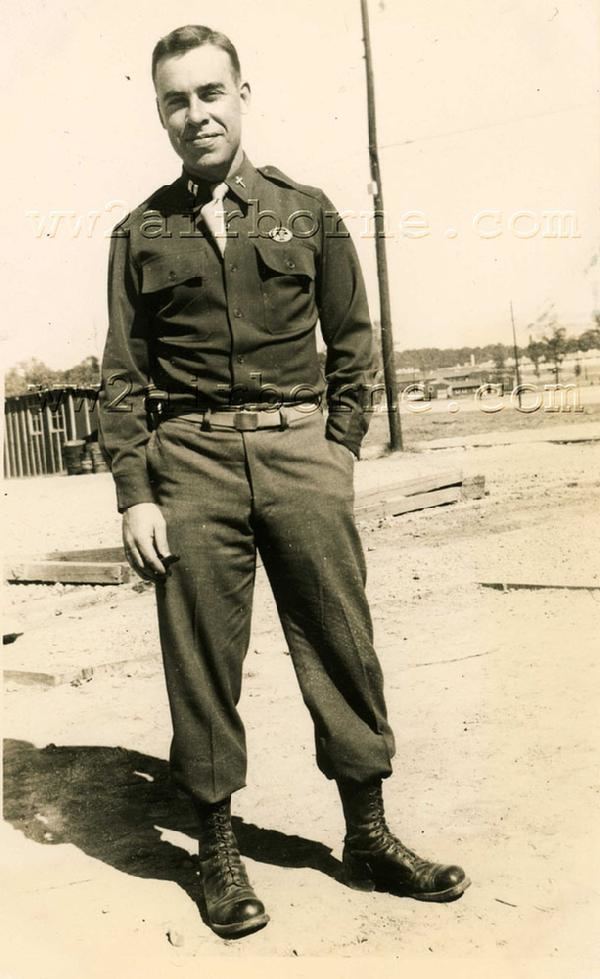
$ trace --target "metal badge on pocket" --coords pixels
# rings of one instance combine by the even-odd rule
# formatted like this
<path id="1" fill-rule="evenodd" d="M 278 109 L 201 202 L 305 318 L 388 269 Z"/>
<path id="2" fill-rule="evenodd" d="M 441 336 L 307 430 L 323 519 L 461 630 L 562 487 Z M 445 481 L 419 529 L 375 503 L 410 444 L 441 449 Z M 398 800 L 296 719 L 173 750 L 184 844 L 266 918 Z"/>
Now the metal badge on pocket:
<path id="1" fill-rule="evenodd" d="M 287 242 L 292 239 L 293 235 L 290 229 L 284 226 L 280 226 L 272 229 L 269 231 L 269 235 L 274 241 L 281 242 Z"/>

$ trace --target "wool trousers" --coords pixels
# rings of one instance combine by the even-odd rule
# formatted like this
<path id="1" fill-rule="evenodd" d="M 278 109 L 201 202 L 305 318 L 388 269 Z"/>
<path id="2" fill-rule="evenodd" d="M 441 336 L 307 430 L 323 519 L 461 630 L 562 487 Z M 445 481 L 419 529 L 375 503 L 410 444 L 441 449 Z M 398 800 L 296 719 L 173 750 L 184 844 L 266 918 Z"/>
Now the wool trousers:
<path id="1" fill-rule="evenodd" d="M 161 422 L 148 443 L 147 460 L 157 500 L 165 518 L 171 551 L 181 556 L 167 579 L 156 587 L 159 627 L 173 730 L 171 769 L 175 782 L 198 803 L 219 802 L 246 784 L 246 747 L 244 727 L 237 708 L 241 692 L 243 662 L 248 649 L 257 553 L 261 558 L 271 586 L 301 692 L 314 724 L 317 764 L 328 779 L 364 781 L 390 775 L 395 741 L 387 719 L 381 668 L 373 646 L 372 622 L 365 592 L 366 571 L 364 555 L 353 517 L 353 455 L 345 446 L 326 438 L 324 416 L 317 409 L 302 415 L 297 410 L 288 429 L 264 428 L 242 433 L 234 429 L 206 431 L 197 422 L 175 417 Z"/>

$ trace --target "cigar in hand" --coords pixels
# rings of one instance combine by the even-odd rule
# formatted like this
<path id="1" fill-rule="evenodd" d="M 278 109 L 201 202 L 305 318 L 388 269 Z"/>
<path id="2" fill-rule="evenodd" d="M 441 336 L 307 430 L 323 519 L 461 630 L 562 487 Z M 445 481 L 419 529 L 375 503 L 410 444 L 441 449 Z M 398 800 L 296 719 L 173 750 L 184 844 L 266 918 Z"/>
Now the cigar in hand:
<path id="1" fill-rule="evenodd" d="M 170 576 L 170 570 L 171 566 L 180 560 L 180 555 L 170 554 L 165 556 L 159 555 L 161 561 L 165 569 L 166 576 Z"/>

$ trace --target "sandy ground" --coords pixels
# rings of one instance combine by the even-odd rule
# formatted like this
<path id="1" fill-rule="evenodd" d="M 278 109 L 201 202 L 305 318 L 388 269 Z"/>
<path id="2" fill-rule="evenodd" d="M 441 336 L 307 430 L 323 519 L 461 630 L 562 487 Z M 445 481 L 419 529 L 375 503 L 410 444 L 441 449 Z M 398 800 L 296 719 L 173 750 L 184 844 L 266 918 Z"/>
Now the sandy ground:
<path id="1" fill-rule="evenodd" d="M 10 618 L 25 634 L 4 652 L 7 662 L 25 648 L 38 657 L 118 658 L 122 650 L 140 666 L 115 676 L 94 676 L 90 682 L 46 688 L 8 684 L 4 693 L 5 789 L 3 836 L 3 977 L 255 975 L 276 963 L 278 975 L 312 975 L 319 965 L 333 975 L 386 975 L 404 968 L 412 974 L 591 977 L 598 975 L 598 741 L 596 733 L 600 591 L 555 590 L 500 592 L 481 587 L 480 581 L 522 581 L 600 586 L 600 528 L 597 516 L 600 481 L 600 444 L 517 444 L 463 448 L 369 460 L 357 466 L 357 486 L 365 490 L 417 474 L 454 468 L 486 474 L 486 499 L 367 524 L 361 528 L 369 566 L 369 591 L 398 751 L 394 776 L 385 787 L 389 819 L 398 834 L 427 857 L 463 863 L 474 883 L 460 902 L 430 906 L 381 894 L 352 892 L 337 881 L 343 825 L 335 790 L 315 768 L 310 720 L 299 696 L 266 581 L 259 572 L 252 642 L 246 664 L 242 706 L 250 754 L 248 786 L 235 800 L 238 836 L 252 878 L 272 917 L 268 928 L 241 941 L 221 941 L 206 927 L 196 904 L 195 829 L 188 803 L 174 795 L 168 780 L 169 725 L 151 589 L 9 586 Z M 113 545 L 120 539 L 109 476 L 25 480 L 6 484 L 8 552 L 43 553 L 57 547 Z"/>

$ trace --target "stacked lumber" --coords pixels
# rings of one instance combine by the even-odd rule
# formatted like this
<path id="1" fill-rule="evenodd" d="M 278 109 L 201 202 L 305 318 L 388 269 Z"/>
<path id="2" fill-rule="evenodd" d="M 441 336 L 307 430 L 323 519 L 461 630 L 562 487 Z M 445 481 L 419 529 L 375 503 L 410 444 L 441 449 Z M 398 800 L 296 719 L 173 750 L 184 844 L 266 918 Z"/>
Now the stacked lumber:
<path id="1" fill-rule="evenodd" d="M 355 515 L 360 520 L 396 516 L 432 507 L 451 504 L 463 499 L 479 499 L 485 495 L 485 476 L 479 475 L 465 478 L 459 469 L 428 475 L 392 484 L 380 489 L 361 494 L 356 498 Z"/>
<path id="2" fill-rule="evenodd" d="M 122 547 L 110 547 L 90 550 L 55 552 L 42 558 L 22 561 L 16 560 L 6 562 L 6 577 L 9 582 L 34 583 L 90 584 L 113 585 L 127 583 L 133 575 L 126 560 Z"/>
<path id="3" fill-rule="evenodd" d="M 358 520 L 368 520 L 400 515 L 428 508 L 451 504 L 463 499 L 479 499 L 485 495 L 485 476 L 463 477 L 461 470 L 453 470 L 394 483 L 382 488 L 356 495 L 355 515 Z M 40 560 L 7 561 L 7 578 L 10 582 L 33 583 L 97 584 L 113 585 L 126 583 L 134 576 L 126 561 L 122 547 L 111 547 L 88 550 L 55 552 Z"/>

